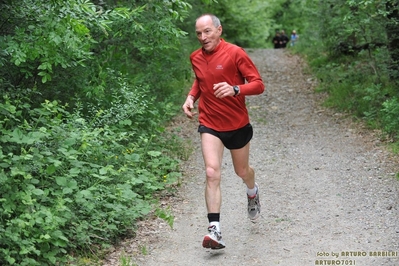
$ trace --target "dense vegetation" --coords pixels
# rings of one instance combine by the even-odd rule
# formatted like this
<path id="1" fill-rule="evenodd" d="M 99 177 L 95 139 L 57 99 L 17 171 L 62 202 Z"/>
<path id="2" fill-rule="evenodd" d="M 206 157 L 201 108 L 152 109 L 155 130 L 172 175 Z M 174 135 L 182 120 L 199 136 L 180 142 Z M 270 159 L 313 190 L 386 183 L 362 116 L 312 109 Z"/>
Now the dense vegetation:
<path id="1" fill-rule="evenodd" d="M 190 52 L 198 46 L 193 33 L 194 19 L 202 13 L 213 12 L 222 19 L 225 39 L 248 48 L 272 48 L 271 38 L 276 30 L 285 30 L 288 34 L 295 28 L 301 37 L 297 45 L 288 49 L 303 55 L 319 82 L 318 90 L 328 94 L 327 105 L 365 120 L 370 126 L 380 129 L 391 141 L 397 141 L 399 134 L 399 93 L 397 87 L 399 50 L 398 3 L 387 0 L 335 0 L 313 1 L 309 0 L 239 1 L 123 0 L 56 0 L 46 1 L 24 0 L 5 0 L 0 3 L 0 173 L 0 265 L 52 265 L 75 264 L 88 265 L 108 247 L 124 237 L 134 235 L 134 222 L 153 211 L 173 225 L 173 218 L 169 212 L 159 207 L 158 200 L 164 193 L 174 189 L 180 182 L 179 163 L 187 157 L 189 149 L 178 137 L 164 130 L 168 122 L 178 111 L 192 79 L 188 57 Z"/>
<path id="2" fill-rule="evenodd" d="M 395 147 L 399 137 L 399 92 L 398 88 L 399 66 L 399 5 L 397 1 L 365 1 L 340 0 L 336 1 L 323 1 L 317 2 L 307 1 L 306 8 L 302 9 L 310 19 L 303 26 L 303 36 L 299 50 L 306 56 L 313 72 L 319 80 L 319 91 L 329 93 L 326 105 L 347 113 L 364 121 L 370 126 L 382 131 L 381 137 L 393 142 Z"/>
<path id="3" fill-rule="evenodd" d="M 82 256 L 95 254 L 118 239 L 132 234 L 135 220 L 155 209 L 158 215 L 172 222 L 169 212 L 156 206 L 157 193 L 179 183 L 179 159 L 184 158 L 184 150 L 174 149 L 180 146 L 179 140 L 163 133 L 166 121 L 179 109 L 182 91 L 190 74 L 187 60 L 181 60 L 186 53 L 181 38 L 186 34 L 176 26 L 188 11 L 189 5 L 183 1 L 123 2 L 74 0 L 56 1 L 11 0 L 0 3 L 0 73 L 0 124 L 1 138 L 0 163 L 0 265 L 47 265 L 68 263 L 72 254 Z"/>

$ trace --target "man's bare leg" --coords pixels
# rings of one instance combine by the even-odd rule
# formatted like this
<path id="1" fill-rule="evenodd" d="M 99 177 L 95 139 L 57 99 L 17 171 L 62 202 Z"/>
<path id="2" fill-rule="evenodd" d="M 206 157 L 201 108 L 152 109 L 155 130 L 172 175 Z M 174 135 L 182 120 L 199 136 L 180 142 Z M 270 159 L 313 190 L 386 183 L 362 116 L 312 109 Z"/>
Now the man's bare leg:
<path id="1" fill-rule="evenodd" d="M 235 171 L 238 176 L 242 178 L 243 182 L 247 185 L 248 207 L 247 206 L 248 213 L 248 217 L 252 220 L 256 220 L 259 216 L 261 207 L 259 198 L 258 187 L 255 181 L 255 175 L 254 170 L 250 167 L 249 162 L 249 151 L 250 143 L 247 143 L 243 148 L 239 149 L 235 149 L 231 150 L 231 154 Z"/>
<path id="2" fill-rule="evenodd" d="M 208 214 L 209 227 L 208 228 L 208 233 L 203 240 L 203 248 L 220 249 L 226 247 L 222 239 L 220 231 L 220 219 L 221 199 L 222 199 L 220 186 L 221 180 L 221 168 L 224 146 L 220 139 L 208 133 L 201 133 L 201 143 L 206 173 L 206 177 L 205 198 Z"/>

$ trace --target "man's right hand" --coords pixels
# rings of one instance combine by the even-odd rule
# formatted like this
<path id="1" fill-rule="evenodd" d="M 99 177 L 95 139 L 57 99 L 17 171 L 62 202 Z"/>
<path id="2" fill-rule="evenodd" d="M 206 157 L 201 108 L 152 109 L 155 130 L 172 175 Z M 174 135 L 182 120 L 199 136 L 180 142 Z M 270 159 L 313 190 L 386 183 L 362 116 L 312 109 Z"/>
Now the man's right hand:
<path id="1" fill-rule="evenodd" d="M 192 95 L 188 95 L 185 102 L 182 107 L 183 110 L 187 117 L 191 119 L 194 115 L 198 114 L 196 112 L 192 112 L 192 111 L 194 108 L 194 97 Z"/>

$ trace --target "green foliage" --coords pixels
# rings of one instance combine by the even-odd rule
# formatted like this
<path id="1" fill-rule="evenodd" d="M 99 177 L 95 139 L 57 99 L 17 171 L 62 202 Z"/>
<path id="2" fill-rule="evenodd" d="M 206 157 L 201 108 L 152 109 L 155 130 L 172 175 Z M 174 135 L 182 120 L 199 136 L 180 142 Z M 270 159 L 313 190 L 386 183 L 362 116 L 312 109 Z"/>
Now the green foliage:
<path id="1" fill-rule="evenodd" d="M 397 140 L 399 139 L 399 99 L 395 97 L 385 101 L 382 105 L 383 105 L 382 112 L 383 113 L 382 120 L 384 130 L 394 139 Z"/>
<path id="2" fill-rule="evenodd" d="M 324 1 L 320 2 L 306 1 L 305 17 L 303 17 L 304 33 L 297 48 L 301 53 L 305 55 L 313 72 L 320 81 L 317 90 L 329 93 L 325 104 L 361 118 L 374 128 L 379 128 L 395 140 L 397 140 L 399 129 L 398 125 L 399 121 L 396 119 L 398 102 L 397 77 L 399 73 L 398 64 L 394 63 L 399 51 L 399 43 L 397 39 L 398 7 L 393 1 L 362 1 L 340 0 L 338 1 Z"/>
<path id="3" fill-rule="evenodd" d="M 189 52 L 182 43 L 186 33 L 177 26 L 187 15 L 191 5 L 185 1 L 100 1 L 78 0 L 57 1 L 8 0 L 0 2 L 0 91 L 3 98 L 0 104 L 0 236 L 0 265 L 60 265 L 70 263 L 71 255 L 92 254 L 132 234 L 136 220 L 154 210 L 172 226 L 174 217 L 169 211 L 160 209 L 157 202 L 163 190 L 170 190 L 181 182 L 178 158 L 188 158 L 181 139 L 165 133 L 164 125 L 180 108 L 182 91 L 191 77 L 188 56 Z"/>
<path id="4" fill-rule="evenodd" d="M 113 2 L 96 5 L 86 0 L 51 1 L 38 3 L 30 0 L 19 0 L 1 4 L 1 20 L 4 34 L 0 38 L 0 61 L 1 69 L 0 92 L 12 90 L 16 93 L 30 89 L 39 92 L 36 96 L 39 103 L 47 99 L 71 103 L 69 107 L 74 108 L 75 101 L 74 96 L 79 100 L 96 103 L 97 99 L 109 101 L 108 96 L 115 85 L 113 74 L 118 73 L 128 78 L 128 83 L 146 86 L 150 89 L 156 88 L 158 92 L 156 96 L 163 100 L 171 94 L 178 94 L 182 92 L 176 89 L 188 76 L 189 62 L 180 60 L 185 51 L 179 43 L 186 33 L 174 25 L 186 16 L 190 5 L 183 1 L 165 1 L 161 3 L 144 1 L 127 2 L 117 5 Z M 179 65 L 174 63 L 180 61 Z"/>
<path id="5" fill-rule="evenodd" d="M 174 218 L 174 217 L 171 213 L 171 212 L 170 208 L 166 209 L 167 210 L 158 208 L 156 211 L 157 216 L 166 221 L 171 228 L 173 228 Z"/>
<path id="6" fill-rule="evenodd" d="M 205 13 L 212 13 L 220 18 L 223 28 L 223 38 L 244 48 L 258 48 L 266 46 L 265 38 L 267 38 L 271 24 L 270 16 L 268 14 L 270 13 L 271 5 L 269 1 L 253 0 L 249 5 L 247 1 L 217 0 L 210 0 L 206 1 L 190 1 L 193 7 L 190 15 L 186 21 L 181 26 L 184 30 L 188 32 L 191 39 L 196 41 L 195 30 L 195 19 Z"/>
<path id="7" fill-rule="evenodd" d="M 225 39 L 238 45 L 246 48 L 261 47 L 265 47 L 265 39 L 271 26 L 271 22 L 268 16 L 270 8 L 270 2 L 258 0 L 251 1 L 251 4 L 244 4 L 240 1 L 222 0 L 218 0 L 218 3 L 212 6 L 212 12 L 216 14 L 221 20 L 223 27 L 223 35 Z"/>
<path id="8" fill-rule="evenodd" d="M 190 5 L 183 1 L 164 1 L 160 3 L 153 1 L 137 1 L 133 4 L 126 0 L 125 5 L 136 12 L 132 12 L 129 17 L 116 17 L 112 19 L 112 24 L 109 25 L 112 35 L 108 35 L 103 41 L 94 47 L 95 53 L 98 59 L 93 66 L 95 72 L 89 74 L 95 77 L 96 89 L 92 90 L 90 86 L 85 89 L 88 95 L 106 98 L 112 89 L 112 83 L 108 83 L 109 76 L 108 69 L 117 70 L 128 78 L 130 83 L 142 86 L 147 86 L 149 90 L 154 90 L 158 92 L 153 94 L 163 101 L 172 94 L 181 93 L 181 90 L 176 90 L 188 76 L 189 70 L 188 55 L 185 61 L 181 61 L 182 55 L 189 54 L 179 43 L 186 33 L 178 28 L 175 24 L 184 18 Z M 141 6 L 141 10 L 137 11 L 136 6 Z M 101 37 L 101 31 L 95 34 Z"/>
<path id="9" fill-rule="evenodd" d="M 97 112 L 95 120 L 89 121 L 80 116 L 78 112 L 71 114 L 56 102 L 47 101 L 39 108 L 31 109 L 25 104 L 26 113 L 6 96 L 4 102 L 0 104 L 1 116 L 0 122 L 2 148 L 0 154 L 1 223 L 0 258 L 1 263 L 24 265 L 44 265 L 68 262 L 68 254 L 72 249 L 95 250 L 113 243 L 117 237 L 129 234 L 135 220 L 150 212 L 154 203 L 154 192 L 176 183 L 180 175 L 178 171 L 179 162 L 164 154 L 161 144 L 154 142 L 155 134 L 147 137 L 136 132 L 126 131 L 126 127 L 132 123 L 127 117 L 114 118 L 112 126 L 105 123 L 113 111 Z M 160 212 L 166 220 L 171 220 L 170 215 Z M 124 105 L 118 108 L 136 107 Z"/>
<path id="10" fill-rule="evenodd" d="M 1 48 L 6 52 L 3 55 L 9 62 L 14 64 L 14 69 L 18 71 L 19 76 L 29 84 L 39 79 L 44 83 L 51 80 L 56 66 L 64 69 L 83 65 L 85 61 L 91 58 L 90 43 L 93 42 L 86 22 L 92 17 L 96 15 L 94 5 L 88 1 L 72 1 L 58 2 L 60 1 L 42 2 L 26 0 L 22 1 L 10 1 L 10 4 L 2 4 L 2 12 L 8 12 L 8 34 L 2 36 Z M 18 86 L 20 81 L 15 80 L 13 85 Z"/>
<path id="11" fill-rule="evenodd" d="M 174 134 L 166 134 L 164 125 L 180 108 L 182 93 L 192 80 L 188 57 L 190 52 L 198 46 L 194 33 L 195 18 L 208 11 L 219 16 L 223 24 L 224 38 L 245 48 L 270 47 L 268 37 L 274 35 L 275 30 L 285 29 L 288 34 L 293 28 L 299 32 L 300 40 L 292 51 L 302 53 L 319 81 L 318 90 L 330 94 L 325 104 L 361 117 L 374 127 L 380 127 L 395 141 L 399 136 L 399 95 L 397 87 L 399 45 L 397 28 L 399 7 L 391 0 L 360 0 L 319 1 L 301 0 L 246 1 L 210 0 L 120 1 L 106 0 L 102 1 L 74 0 L 59 1 L 5 0 L 0 3 L 0 91 L 3 98 L 0 104 L 0 265 L 60 265 L 70 263 L 71 255 L 92 254 L 132 233 L 135 220 L 151 212 L 173 225 L 173 216 L 169 209 L 158 207 L 157 199 L 162 191 L 168 191 L 180 184 L 179 159 L 186 160 L 191 152 L 190 146 Z"/>

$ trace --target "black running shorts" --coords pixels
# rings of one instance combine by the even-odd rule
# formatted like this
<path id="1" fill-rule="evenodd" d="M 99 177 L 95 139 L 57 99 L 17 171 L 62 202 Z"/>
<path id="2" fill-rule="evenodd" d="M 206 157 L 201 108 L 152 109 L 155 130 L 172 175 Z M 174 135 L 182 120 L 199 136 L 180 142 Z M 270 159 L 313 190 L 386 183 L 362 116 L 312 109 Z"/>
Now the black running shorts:
<path id="1" fill-rule="evenodd" d="M 247 125 L 241 128 L 236 130 L 230 131 L 219 132 L 205 126 L 201 125 L 198 128 L 198 132 L 203 133 L 208 133 L 213 135 L 219 138 L 227 149 L 238 149 L 242 148 L 252 139 L 253 135 L 253 129 L 251 124 L 247 124 Z"/>

